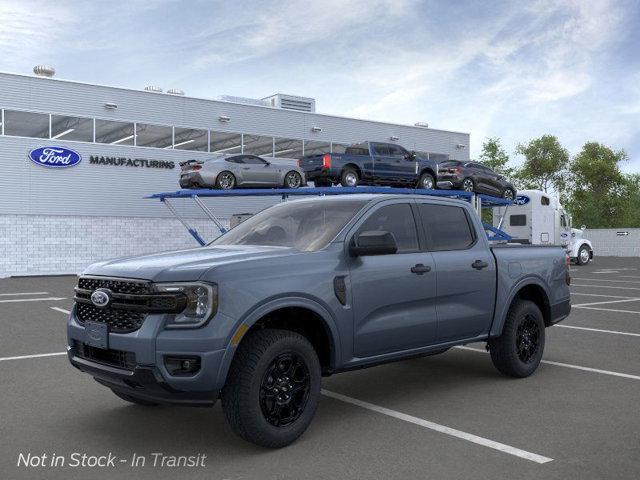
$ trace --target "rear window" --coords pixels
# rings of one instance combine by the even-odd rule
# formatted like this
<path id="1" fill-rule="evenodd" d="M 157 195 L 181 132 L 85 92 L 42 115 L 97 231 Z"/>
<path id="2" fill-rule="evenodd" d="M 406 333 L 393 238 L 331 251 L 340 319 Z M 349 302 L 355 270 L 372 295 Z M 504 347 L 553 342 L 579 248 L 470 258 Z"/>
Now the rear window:
<path id="1" fill-rule="evenodd" d="M 517 214 L 519 215 L 511 215 L 510 218 L 510 226 L 525 226 L 526 224 L 526 215 L 522 214 Z"/>
<path id="2" fill-rule="evenodd" d="M 432 251 L 461 250 L 469 248 L 475 241 L 475 235 L 465 211 L 460 207 L 430 204 L 419 204 L 419 210 L 426 236 L 430 241 Z"/>

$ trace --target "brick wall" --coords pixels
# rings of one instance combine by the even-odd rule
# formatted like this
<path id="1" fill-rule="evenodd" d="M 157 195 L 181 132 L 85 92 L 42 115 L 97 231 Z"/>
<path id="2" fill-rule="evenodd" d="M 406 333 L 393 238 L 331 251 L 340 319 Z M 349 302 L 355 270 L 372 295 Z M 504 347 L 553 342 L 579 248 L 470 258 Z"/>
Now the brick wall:
<path id="1" fill-rule="evenodd" d="M 175 219 L 163 218 L 114 217 L 62 216 L 18 215 L 0 215 L 0 277 L 20 275 L 77 274 L 91 263 L 112 258 L 194 247 L 198 245 L 180 222 Z M 215 238 L 219 234 L 212 222 L 204 220 L 191 220 L 191 224 L 207 241 Z"/>

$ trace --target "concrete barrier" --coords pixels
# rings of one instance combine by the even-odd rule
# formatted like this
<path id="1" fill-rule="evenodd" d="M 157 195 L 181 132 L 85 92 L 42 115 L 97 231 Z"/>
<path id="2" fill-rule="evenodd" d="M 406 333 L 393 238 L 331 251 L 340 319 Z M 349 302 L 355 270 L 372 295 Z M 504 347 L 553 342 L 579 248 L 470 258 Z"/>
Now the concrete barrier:
<path id="1" fill-rule="evenodd" d="M 584 234 L 584 237 L 592 242 L 595 256 L 598 257 L 603 256 L 626 257 L 640 257 L 640 228 L 595 229 L 587 229 Z"/>

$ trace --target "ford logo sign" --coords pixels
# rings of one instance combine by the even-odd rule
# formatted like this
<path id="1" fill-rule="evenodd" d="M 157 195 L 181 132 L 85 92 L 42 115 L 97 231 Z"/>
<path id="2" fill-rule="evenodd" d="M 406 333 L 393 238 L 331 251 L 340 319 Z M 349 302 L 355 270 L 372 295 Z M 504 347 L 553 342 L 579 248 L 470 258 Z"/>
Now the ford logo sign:
<path id="1" fill-rule="evenodd" d="M 530 199 L 528 196 L 524 195 L 517 195 L 515 201 L 513 202 L 517 205 L 526 205 L 528 202 L 529 204 Z"/>
<path id="2" fill-rule="evenodd" d="M 107 289 L 97 289 L 92 293 L 90 298 L 92 303 L 97 307 L 102 308 L 106 307 L 110 304 L 111 300 L 111 291 Z"/>
<path id="3" fill-rule="evenodd" d="M 47 147 L 40 147 L 30 151 L 28 157 L 34 163 L 42 166 L 56 168 L 64 168 L 74 166 L 81 162 L 82 158 L 81 155 L 73 150 L 63 147 L 55 147 L 49 146 Z"/>

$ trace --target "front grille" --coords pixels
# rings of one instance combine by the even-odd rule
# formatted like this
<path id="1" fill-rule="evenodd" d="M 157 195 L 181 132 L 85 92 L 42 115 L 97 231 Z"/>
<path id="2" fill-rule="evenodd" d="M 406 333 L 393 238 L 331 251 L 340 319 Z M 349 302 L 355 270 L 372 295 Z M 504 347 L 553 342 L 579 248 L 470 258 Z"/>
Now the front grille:
<path id="1" fill-rule="evenodd" d="M 99 308 L 90 304 L 76 303 L 76 316 L 80 322 L 91 321 L 105 323 L 109 325 L 109 330 L 114 333 L 128 333 L 139 329 L 142 325 L 146 317 L 146 313 L 137 311 L 125 310 L 110 308 Z"/>
<path id="2" fill-rule="evenodd" d="M 128 294 L 137 295 L 148 294 L 152 293 L 152 289 L 151 282 L 139 280 L 118 279 L 108 278 L 86 277 L 79 277 L 78 288 L 92 291 L 98 288 L 106 288 L 110 290 L 114 293 Z"/>
<path id="3" fill-rule="evenodd" d="M 136 359 L 135 354 L 136 353 L 112 349 L 102 349 L 94 347 L 78 341 L 75 341 L 75 345 L 76 354 L 78 357 L 98 363 L 122 369 L 133 370 L 136 365 Z"/>

